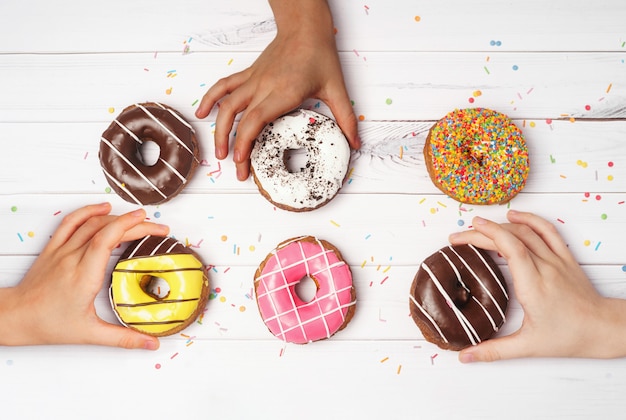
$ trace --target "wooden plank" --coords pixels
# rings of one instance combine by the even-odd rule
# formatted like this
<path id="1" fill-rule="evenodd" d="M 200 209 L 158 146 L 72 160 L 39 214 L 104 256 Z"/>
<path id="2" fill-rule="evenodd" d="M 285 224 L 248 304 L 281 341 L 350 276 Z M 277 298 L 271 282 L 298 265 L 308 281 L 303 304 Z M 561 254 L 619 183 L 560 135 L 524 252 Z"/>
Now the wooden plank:
<path id="1" fill-rule="evenodd" d="M 565 419 L 583 416 L 614 418 L 626 408 L 623 398 L 616 391 L 626 385 L 626 364 L 625 360 L 599 361 L 544 359 L 507 361 L 489 365 L 460 366 L 454 352 L 442 352 L 420 342 L 380 341 L 374 345 L 369 341 L 328 341 L 284 348 L 278 341 L 238 341 L 198 340 L 182 337 L 173 341 L 165 341 L 158 352 L 129 351 L 80 346 L 49 346 L 44 349 L 28 348 L 0 348 L 0 372 L 2 378 L 3 409 L 17 418 L 63 415 L 78 411 L 89 413 L 90 418 L 103 420 L 118 417 L 137 417 L 176 418 L 182 415 L 202 418 L 208 413 L 218 418 L 248 418 L 257 417 L 281 419 L 299 418 L 308 419 L 328 418 L 330 412 L 340 418 L 382 418 L 411 419 L 420 413 L 429 418 L 461 418 L 475 419 L 498 418 L 504 413 L 513 418 L 540 418 Z M 36 395 L 37 404 L 31 403 Z"/>
<path id="2" fill-rule="evenodd" d="M 425 343 L 422 335 L 409 316 L 408 295 L 411 283 L 418 269 L 418 264 L 404 266 L 387 262 L 383 265 L 372 264 L 351 266 L 357 297 L 356 314 L 348 326 L 331 338 L 335 341 L 388 340 L 401 340 Z M 257 266 L 249 265 L 227 266 L 219 265 L 208 270 L 212 295 L 202 316 L 183 332 L 200 340 L 272 340 L 272 336 L 263 323 L 258 311 L 253 290 L 253 277 Z M 624 273 L 621 265 L 585 265 L 584 270 L 602 295 L 619 298 L 626 298 L 626 288 L 623 281 Z M 2 257 L 0 259 L 0 286 L 5 287 L 17 284 L 36 257 Z M 508 266 L 500 265 L 509 286 L 511 298 L 506 322 L 497 335 L 507 335 L 517 330 L 522 322 L 523 312 L 515 295 Z M 95 302 L 98 314 L 109 323 L 118 323 L 112 311 L 108 296 L 108 281 L 104 280 L 104 285 Z M 108 266 L 106 278 L 109 277 L 117 258 L 113 256 Z M 164 341 L 178 341 L 180 335 L 165 337 Z"/>
<path id="3" fill-rule="evenodd" d="M 623 21 L 626 16 L 626 6 L 620 0 L 607 0 L 592 2 L 557 0 L 547 5 L 540 0 L 508 3 L 506 7 L 496 0 L 487 0 L 471 2 L 451 1 L 420 4 L 396 1 L 392 8 L 383 0 L 372 0 L 367 2 L 347 1 L 330 1 L 334 13 L 338 47 L 344 51 L 566 51 L 619 51 L 624 49 Z M 68 0 L 53 3 L 3 2 L 0 9 L 0 52 L 73 52 L 186 51 L 187 46 L 193 51 L 261 51 L 276 33 L 273 18 L 267 2 L 238 0 L 226 2 L 193 0 L 174 7 L 170 2 L 141 0 L 129 5 L 122 0 L 112 0 L 98 8 Z"/>
<path id="4" fill-rule="evenodd" d="M 540 120 L 514 120 L 521 127 L 529 147 L 531 170 L 524 193 L 580 193 L 623 192 L 626 178 L 626 121 L 553 121 L 549 124 Z M 98 155 L 100 136 L 108 125 L 109 121 L 90 123 L 0 123 L 0 138 L 12 145 L 0 154 L 0 165 L 3 169 L 0 179 L 0 188 L 5 194 L 52 193 L 74 192 L 101 193 L 108 189 L 108 185 L 101 170 Z M 385 122 L 360 122 L 360 133 L 363 143 L 361 150 L 353 152 L 348 178 L 340 194 L 380 193 L 439 194 L 432 183 L 425 166 L 423 156 L 424 141 L 433 122 L 427 121 Z M 234 166 L 230 157 L 222 161 L 215 160 L 213 141 L 214 124 L 210 122 L 193 122 L 201 145 L 202 164 L 183 193 L 202 194 L 221 192 L 254 193 L 258 190 L 251 180 L 242 183 L 236 180 Z"/>
<path id="5" fill-rule="evenodd" d="M 476 215 L 504 222 L 508 206 L 468 207 L 436 195 L 372 194 L 348 194 L 338 197 L 327 205 L 313 212 L 297 213 L 277 210 L 258 193 L 246 194 L 186 194 L 158 207 L 146 207 L 150 220 L 170 225 L 172 235 L 185 242 L 195 246 L 208 264 L 225 267 L 245 265 L 256 266 L 279 242 L 300 235 L 314 235 L 330 241 L 340 248 L 349 265 L 415 265 L 428 255 L 447 244 L 448 235 L 452 232 L 470 228 L 472 217 Z M 626 232 L 626 206 L 624 193 L 602 193 L 599 200 L 593 196 L 587 199 L 582 194 L 522 194 L 511 203 L 510 208 L 535 212 L 556 225 L 578 261 L 584 264 L 624 264 L 625 236 L 615 232 Z M 136 208 L 114 196 L 103 194 L 37 194 L 33 195 L 0 195 L 0 255 L 37 255 L 65 214 L 83 205 L 110 200 L 117 214 Z M 254 209 L 253 213 L 246 214 L 235 209 Z"/>
<path id="6" fill-rule="evenodd" d="M 626 91 L 625 52 L 617 54 L 592 52 L 578 53 L 461 53 L 369 52 L 366 61 L 352 52 L 340 54 L 347 85 L 357 115 L 368 121 L 390 120 L 435 121 L 454 108 L 473 106 L 489 107 L 508 114 L 513 118 L 540 121 L 566 119 L 626 119 Z M 151 100 L 169 103 L 191 118 L 198 103 L 208 88 L 220 78 L 246 68 L 257 58 L 253 53 L 218 52 L 184 55 L 177 53 L 86 54 L 38 55 L 0 55 L 0 77 L 7 81 L 0 97 L 0 122 L 66 122 L 109 121 L 113 115 L 132 103 Z M 576 74 L 575 86 L 572 85 L 566 74 Z M 316 100 L 306 104 L 325 110 Z"/>

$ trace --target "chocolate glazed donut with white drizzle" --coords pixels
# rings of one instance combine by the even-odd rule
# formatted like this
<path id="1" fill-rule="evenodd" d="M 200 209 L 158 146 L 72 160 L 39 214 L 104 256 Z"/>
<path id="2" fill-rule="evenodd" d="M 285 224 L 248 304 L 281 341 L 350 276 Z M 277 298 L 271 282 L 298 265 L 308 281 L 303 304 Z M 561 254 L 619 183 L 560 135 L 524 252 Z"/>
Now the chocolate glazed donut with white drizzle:
<path id="1" fill-rule="evenodd" d="M 413 281 L 410 291 L 409 302 L 411 315 L 427 341 L 434 343 L 443 349 L 458 350 L 477 344 L 492 337 L 504 323 L 509 298 L 506 284 L 501 272 L 491 257 L 483 250 L 470 245 L 446 246 L 430 256 L 423 261 Z"/>
<path id="2" fill-rule="evenodd" d="M 140 103 L 125 108 L 103 133 L 101 137 L 99 156 L 102 169 L 111 188 L 126 201 L 140 205 L 154 205 L 164 203 L 178 194 L 185 186 L 199 163 L 199 147 L 192 127 L 174 108 L 158 103 Z M 140 148 L 146 141 L 153 141 L 159 148 L 159 157 L 153 165 L 145 162 Z"/>

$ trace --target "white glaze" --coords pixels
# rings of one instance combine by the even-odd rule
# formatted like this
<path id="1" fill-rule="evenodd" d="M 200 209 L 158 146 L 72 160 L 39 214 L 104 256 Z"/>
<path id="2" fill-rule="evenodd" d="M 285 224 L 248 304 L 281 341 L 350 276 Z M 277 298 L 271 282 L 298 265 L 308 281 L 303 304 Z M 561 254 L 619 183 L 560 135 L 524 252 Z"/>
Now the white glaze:
<path id="1" fill-rule="evenodd" d="M 333 120 L 325 116 L 309 110 L 299 109 L 278 119 L 265 127 L 257 139 L 251 154 L 251 165 L 255 178 L 270 197 L 273 203 L 300 210 L 312 210 L 326 203 L 335 196 L 341 187 L 347 172 L 350 156 L 350 149 L 345 136 Z M 289 173 L 284 162 L 285 150 L 306 149 L 308 158 L 307 162 L 308 168 L 296 173 Z"/>

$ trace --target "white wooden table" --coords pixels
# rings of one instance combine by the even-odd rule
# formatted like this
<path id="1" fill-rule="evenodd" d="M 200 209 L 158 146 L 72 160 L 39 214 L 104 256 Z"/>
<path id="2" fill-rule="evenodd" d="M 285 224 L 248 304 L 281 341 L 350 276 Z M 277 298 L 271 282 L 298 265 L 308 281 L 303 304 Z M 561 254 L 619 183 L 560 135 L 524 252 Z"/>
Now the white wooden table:
<path id="1" fill-rule="evenodd" d="M 260 0 L 212 1 L 112 0 L 105 2 L 6 0 L 0 8 L 0 287 L 17 284 L 64 215 L 85 204 L 110 200 L 117 214 L 134 208 L 109 191 L 97 157 L 100 134 L 125 106 L 140 101 L 162 101 L 180 110 L 197 129 L 205 162 L 183 194 L 163 206 L 145 207 L 151 219 L 170 225 L 173 235 L 194 247 L 208 265 L 214 294 L 202 319 L 180 334 L 163 339 L 157 352 L 74 346 L 0 348 L 0 418 L 5 419 L 82 418 L 390 418 L 622 418 L 626 403 L 626 360 L 531 359 L 461 366 L 456 353 L 442 351 L 425 341 L 408 315 L 408 287 L 422 259 L 447 243 L 448 233 L 469 228 L 474 214 L 503 221 L 508 206 L 462 206 L 443 195 L 431 184 L 421 155 L 426 133 L 433 122 L 455 107 L 485 106 L 509 114 L 524 131 L 531 154 L 531 171 L 526 188 L 509 207 L 536 212 L 556 224 L 576 256 L 602 294 L 626 298 L 626 3 L 621 0 L 486 1 L 332 1 L 337 38 L 348 87 L 360 124 L 363 148 L 352 156 L 349 181 L 332 203 L 311 213 L 298 214 L 275 210 L 257 191 L 252 181 L 237 182 L 230 158 L 219 163 L 214 157 L 213 130 L 215 114 L 200 122 L 192 116 L 201 96 L 216 79 L 249 66 L 276 33 L 270 7 Z M 341 249 L 354 273 L 358 299 L 357 313 L 349 326 L 329 340 L 305 345 L 285 345 L 266 330 L 251 294 L 253 272 L 262 259 L 280 240 L 307 233 L 329 240 Z M 516 330 L 522 320 L 521 306 L 513 299 L 502 335 Z M 102 318 L 116 323 L 103 287 L 96 306 Z M 310 100 L 304 105 L 327 113 L 325 105 Z M 498 260 L 509 282 L 507 266 Z"/>

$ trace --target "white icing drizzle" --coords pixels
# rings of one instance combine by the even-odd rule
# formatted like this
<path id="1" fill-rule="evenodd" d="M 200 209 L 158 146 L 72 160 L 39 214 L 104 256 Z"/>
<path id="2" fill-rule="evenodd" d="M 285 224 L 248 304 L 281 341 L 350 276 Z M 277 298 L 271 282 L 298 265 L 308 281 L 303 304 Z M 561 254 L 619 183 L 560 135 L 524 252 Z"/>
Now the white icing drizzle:
<path id="1" fill-rule="evenodd" d="M 126 188 L 124 184 L 122 184 L 119 180 L 114 177 L 103 167 L 102 168 L 102 169 L 105 175 L 130 197 L 135 203 L 141 206 L 143 203 L 138 199 Z"/>
<path id="2" fill-rule="evenodd" d="M 108 140 L 101 136 L 102 143 L 103 142 L 114 151 L 115 154 L 117 155 L 129 165 L 149 186 L 160 194 L 164 198 L 168 198 L 165 194 L 159 190 L 157 186 L 152 183 L 131 161 L 125 156 L 112 144 Z"/>
<path id="3" fill-rule="evenodd" d="M 443 333 L 439 326 L 431 316 L 423 307 L 424 306 L 420 305 L 412 295 L 408 295 L 410 299 L 413 303 L 422 313 L 430 322 L 437 331 L 446 344 L 447 343 L 449 342 L 448 340 Z"/>
<path id="4" fill-rule="evenodd" d="M 481 341 L 481 339 L 472 325 L 469 321 L 455 305 L 439 280 L 435 275 L 427 264 L 422 263 L 421 267 L 427 274 L 439 292 L 448 304 L 465 332 L 471 344 L 475 345 Z M 465 267 L 478 283 L 485 292 L 497 310 L 501 317 L 503 323 L 505 320 L 504 310 L 498 303 L 491 292 L 489 291 L 484 283 L 466 261 L 452 246 L 447 246 Z M 437 322 L 427 312 L 423 306 L 419 304 L 413 296 L 410 296 L 411 302 L 416 306 L 435 328 L 443 340 L 448 344 L 448 339 L 446 338 Z M 507 300 L 509 299 L 503 284 L 482 255 L 474 246 L 468 245 L 477 255 L 482 263 L 488 270 L 501 289 Z M 446 253 L 441 250 L 439 252 L 454 272 L 457 280 L 468 293 L 470 291 L 462 280 L 460 273 L 455 265 Z M 483 304 L 472 294 L 471 298 L 481 309 L 490 323 L 494 331 L 498 331 L 498 326 L 494 318 Z"/>
<path id="5" fill-rule="evenodd" d="M 149 236 L 144 237 L 135 247 L 132 251 L 127 258 L 128 259 L 132 259 L 138 250 L 151 236 L 152 235 L 147 235 Z"/>
<path id="6" fill-rule="evenodd" d="M 190 123 L 189 123 L 185 120 L 176 112 L 173 109 L 169 108 L 158 102 L 154 103 L 162 109 L 168 112 L 183 124 L 190 129 L 191 132 L 195 133 L 195 131 L 191 125 Z"/>
<path id="7" fill-rule="evenodd" d="M 489 265 L 485 260 L 482 255 L 473 245 L 469 244 L 468 244 L 471 249 L 476 253 L 488 270 L 493 277 L 496 281 L 508 301 L 509 297 L 507 292 L 504 286 L 497 275 L 495 274 Z"/>
<path id="8" fill-rule="evenodd" d="M 178 177 L 183 183 L 184 184 L 186 184 L 187 180 L 185 177 L 170 164 L 166 161 L 161 158 L 159 158 L 159 162 L 160 161 Z"/>
<path id="9" fill-rule="evenodd" d="M 153 251 L 148 255 L 153 256 L 157 253 L 157 252 L 160 247 L 170 239 L 166 237 L 153 249 Z"/>
<path id="10" fill-rule="evenodd" d="M 172 137 L 190 153 L 194 155 L 193 151 L 177 136 L 157 118 L 146 108 L 141 104 L 134 104 L 142 110 L 154 121 L 160 126 Z"/>
<path id="11" fill-rule="evenodd" d="M 501 316 L 504 321 L 505 317 L 504 311 L 498 303 L 490 291 L 476 273 L 472 269 L 466 261 L 450 246 L 448 248 L 456 255 L 472 275 L 476 280 L 488 296 L 498 311 Z M 480 256 L 480 259 L 485 266 L 489 268 L 488 264 L 486 262 L 482 257 L 478 251 L 472 245 L 468 245 Z M 503 288 L 499 280 L 490 268 L 489 271 L 494 277 L 494 278 L 501 288 Z M 508 294 L 507 299 L 508 301 Z"/>
<path id="12" fill-rule="evenodd" d="M 137 143 L 142 144 L 143 144 L 143 141 L 134 133 L 123 124 L 119 121 L 116 119 L 113 121 L 121 128 L 137 142 Z"/>
<path id="13" fill-rule="evenodd" d="M 451 309 L 465 332 L 472 345 L 474 345 L 480 342 L 480 338 L 475 330 L 473 326 L 460 310 L 456 307 L 450 297 L 444 289 L 442 285 L 438 279 L 427 265 L 424 262 L 421 267 L 426 271 L 440 293 L 444 298 L 448 305 Z"/>
<path id="14" fill-rule="evenodd" d="M 321 252 L 306 256 L 301 241 L 306 236 L 300 236 L 282 244 L 271 252 L 278 266 L 273 270 L 265 272 L 255 279 L 255 282 L 262 282 L 266 291 L 257 295 L 257 300 L 266 296 L 271 304 L 274 314 L 264 319 L 266 323 L 274 320 L 278 320 L 277 324 L 280 331 L 277 335 L 280 339 L 286 340 L 286 334 L 298 328 L 307 342 L 311 340 L 307 334 L 306 325 L 321 319 L 323 323 L 327 339 L 333 334 L 326 320 L 327 316 L 338 311 L 343 322 L 345 319 L 344 309 L 356 304 L 355 299 L 342 305 L 339 299 L 339 294 L 352 289 L 352 283 L 342 288 L 337 289 L 336 280 L 332 269 L 346 264 L 343 260 L 331 264 L 328 258 L 328 254 L 334 252 L 330 249 L 326 249 L 319 240 L 315 238 Z M 304 263 L 309 276 L 314 277 L 323 272 L 328 272 L 330 290 L 326 294 L 318 296 L 310 302 L 304 305 L 316 304 L 319 310 L 320 315 L 302 320 L 298 308 L 291 293 L 287 293 L 291 304 L 291 308 L 280 313 L 273 298 L 277 291 L 287 289 L 301 280 L 297 279 L 290 283 L 286 277 L 285 271 Z M 296 260 L 287 265 L 283 265 L 280 258 L 276 257 L 279 250 L 295 242 L 298 244 L 301 256 L 301 260 Z M 291 312 L 296 316 L 297 322 L 289 328 L 284 328 L 280 319 Z M 319 302 L 329 297 L 335 297 L 336 305 L 332 310 L 323 311 Z M 280 274 L 283 284 L 269 289 L 264 279 L 272 277 L 276 274 Z M 323 267 L 315 272 L 311 271 L 308 262 L 314 260 L 322 256 L 325 263 Z"/>

